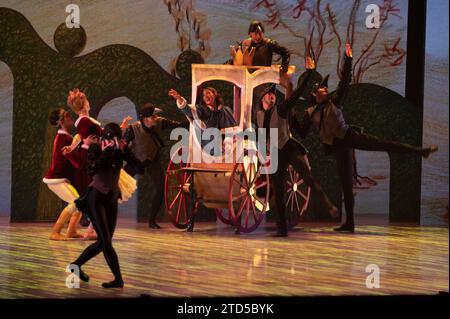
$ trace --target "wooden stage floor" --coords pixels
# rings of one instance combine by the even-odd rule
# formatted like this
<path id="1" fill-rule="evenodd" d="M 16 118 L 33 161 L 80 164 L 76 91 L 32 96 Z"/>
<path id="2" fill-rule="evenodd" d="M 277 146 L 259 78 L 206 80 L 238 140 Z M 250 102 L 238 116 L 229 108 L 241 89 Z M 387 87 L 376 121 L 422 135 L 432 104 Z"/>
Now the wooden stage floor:
<path id="1" fill-rule="evenodd" d="M 235 235 L 231 229 L 223 225 L 214 223 L 197 223 L 194 233 L 187 233 L 164 223 L 162 230 L 150 230 L 143 224 L 137 224 L 130 220 L 119 220 L 114 245 L 118 253 L 126 288 L 109 290 L 101 288 L 101 283 L 112 278 L 102 254 L 94 259 L 83 268 L 91 277 L 91 281 L 77 289 L 67 288 L 65 284 L 67 263 L 75 259 L 90 242 L 73 240 L 64 242 L 58 242 L 47 240 L 51 225 L 47 223 L 11 224 L 4 217 L 0 222 L 0 298 L 74 298 L 97 297 L 135 297 L 143 294 L 160 297 L 187 296 L 191 297 L 214 296 L 298 296 L 321 295 L 435 294 L 449 289 L 449 228 L 381 225 L 359 226 L 355 234 L 339 234 L 332 231 L 332 225 L 316 224 L 305 225 L 292 231 L 289 238 L 274 238 L 270 236 L 274 225 L 266 225 L 255 233 L 244 235 Z M 380 288 L 366 289 L 366 267 L 371 263 L 380 267 Z"/>

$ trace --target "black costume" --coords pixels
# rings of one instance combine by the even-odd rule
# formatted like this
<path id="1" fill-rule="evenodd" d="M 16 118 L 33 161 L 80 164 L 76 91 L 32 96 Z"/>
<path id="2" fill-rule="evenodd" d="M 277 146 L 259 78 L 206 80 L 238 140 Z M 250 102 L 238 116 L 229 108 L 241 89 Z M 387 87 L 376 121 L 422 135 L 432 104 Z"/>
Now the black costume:
<path id="1" fill-rule="evenodd" d="M 149 216 L 149 228 L 161 228 L 156 222 L 156 218 L 162 204 L 164 196 L 164 178 L 165 172 L 161 163 L 160 150 L 164 145 L 162 138 L 160 136 L 161 130 L 188 126 L 188 122 L 183 123 L 166 119 L 167 118 L 159 117 L 155 120 L 157 124 L 149 129 L 142 121 L 142 120 L 129 125 L 124 134 L 124 136 L 136 160 L 133 162 L 128 162 L 124 168 L 126 172 L 132 176 L 137 174 L 142 175 L 146 173 L 150 175 L 155 190 L 153 196 L 150 200 L 152 204 Z M 150 116 L 154 113 L 145 115 L 145 110 L 141 110 L 140 116 Z"/>
<path id="2" fill-rule="evenodd" d="M 267 110 L 260 110 L 257 114 L 257 126 L 266 128 L 266 140 L 269 144 L 269 137 L 270 128 L 278 128 L 278 170 L 272 175 L 276 204 L 276 209 L 279 217 L 278 230 L 277 236 L 287 236 L 287 225 L 284 200 L 285 190 L 286 171 L 289 164 L 299 171 L 307 185 L 316 190 L 321 200 L 326 206 L 329 211 L 335 209 L 321 187 L 314 179 L 304 160 L 304 156 L 306 151 L 302 144 L 291 137 L 288 123 L 290 110 L 298 99 L 308 83 L 306 78 L 297 88 L 288 99 L 281 103 L 275 105 L 271 108 Z M 272 91 L 275 87 L 276 86 L 272 86 Z"/>
<path id="3" fill-rule="evenodd" d="M 103 135 L 101 142 L 105 140 L 114 141 L 114 146 L 107 147 L 102 152 L 101 145 L 97 144 L 91 144 L 88 151 L 88 172 L 92 177 L 92 181 L 85 196 L 76 201 L 77 207 L 88 215 L 98 236 L 97 241 L 86 248 L 73 264 L 77 265 L 80 269 L 80 279 L 88 282 L 89 278 L 81 269 L 82 265 L 103 251 L 107 263 L 114 275 L 115 279 L 111 282 L 102 284 L 104 288 L 123 287 L 123 282 L 117 255 L 112 245 L 112 239 L 116 226 L 118 201 L 120 194 L 118 183 L 121 168 L 125 158 L 130 158 L 131 154 L 127 150 L 123 151 L 120 149 L 117 142 L 121 135 L 120 127 L 117 124 L 111 123 L 105 126 Z"/>
<path id="4" fill-rule="evenodd" d="M 279 54 L 281 57 L 281 68 L 283 72 L 287 72 L 289 65 L 290 57 L 290 53 L 288 49 L 280 45 L 274 40 L 264 38 L 258 43 L 251 42 L 250 48 L 255 47 L 255 53 L 252 61 L 252 65 L 257 66 L 272 66 L 273 53 Z M 253 97 L 253 106 L 252 110 L 254 120 L 256 117 L 256 113 L 261 109 L 261 105 L 257 102 L 261 99 L 263 91 L 265 90 L 267 86 L 264 85 L 254 88 Z"/>
<path id="5" fill-rule="evenodd" d="M 305 137 L 307 134 L 312 123 L 319 132 L 320 139 L 325 146 L 327 153 L 333 152 L 336 159 L 339 178 L 341 182 L 344 195 L 344 201 L 346 213 L 346 221 L 337 231 L 354 231 L 354 212 L 353 177 L 353 149 L 388 152 L 413 153 L 424 156 L 426 156 L 437 149 L 427 148 L 426 149 L 392 141 L 385 141 L 369 135 L 358 132 L 347 125 L 342 112 L 344 101 L 346 97 L 351 80 L 352 57 L 345 56 L 343 68 L 341 72 L 341 78 L 336 91 L 327 101 L 307 109 L 300 127 L 296 128 L 300 136 Z M 327 87 L 328 76 L 320 83 L 315 85 L 316 88 L 323 87 Z"/>

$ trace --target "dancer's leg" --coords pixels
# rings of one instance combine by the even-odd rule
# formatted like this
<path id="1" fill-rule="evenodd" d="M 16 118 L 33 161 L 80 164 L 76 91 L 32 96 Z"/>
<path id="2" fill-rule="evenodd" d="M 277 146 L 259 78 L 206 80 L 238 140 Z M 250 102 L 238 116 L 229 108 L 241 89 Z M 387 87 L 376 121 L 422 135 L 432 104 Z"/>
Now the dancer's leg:
<path id="1" fill-rule="evenodd" d="M 151 210 L 149 217 L 149 227 L 155 229 L 161 228 L 156 222 L 157 215 L 161 207 L 163 201 L 164 195 L 164 170 L 160 162 L 159 156 L 157 157 L 151 165 L 147 169 L 149 170 L 155 191 L 151 200 L 152 203 Z"/>
<path id="2" fill-rule="evenodd" d="M 112 238 L 116 227 L 117 217 L 118 194 L 114 192 L 111 192 L 105 202 L 105 216 L 107 220 L 108 228 L 108 237 L 105 238 L 103 250 L 105 258 L 111 270 L 115 277 L 113 281 L 101 284 L 106 288 L 123 287 L 123 281 L 121 273 L 120 268 L 118 257 L 116 252 L 112 244 Z"/>
<path id="3" fill-rule="evenodd" d="M 341 183 L 344 196 L 344 202 L 346 213 L 346 220 L 343 226 L 336 229 L 338 231 L 354 231 L 354 206 L 353 183 L 353 162 L 352 149 L 346 147 L 340 146 L 334 146 L 334 152 L 337 164 L 338 173 Z"/>
<path id="4" fill-rule="evenodd" d="M 326 194 L 323 190 L 320 184 L 315 179 L 312 175 L 304 159 L 304 157 L 295 145 L 290 147 L 290 153 L 289 162 L 294 168 L 298 170 L 306 184 L 314 189 L 318 195 L 321 201 L 325 206 L 332 217 L 338 217 L 338 211 L 336 207 L 332 203 Z"/>
<path id="5" fill-rule="evenodd" d="M 355 131 L 356 130 L 349 129 L 344 137 L 343 142 L 347 147 L 361 150 L 374 151 L 386 152 L 407 153 L 411 153 L 426 157 L 431 153 L 437 150 L 437 147 L 429 147 L 425 148 L 414 146 L 409 144 L 392 141 L 383 140 L 377 137 Z"/>
<path id="6" fill-rule="evenodd" d="M 60 183 L 55 183 L 47 184 L 50 190 L 56 194 L 59 198 L 68 203 L 68 204 L 63 210 L 60 214 L 52 230 L 50 237 L 50 239 L 55 240 L 65 240 L 67 236 L 61 235 L 62 229 L 68 220 L 74 218 L 72 214 L 76 214 L 77 210 L 75 206 L 74 201 L 80 196 L 76 190 L 72 185 L 67 182 L 62 182 Z M 72 236 L 76 230 L 77 225 L 75 224 L 71 229 Z"/>

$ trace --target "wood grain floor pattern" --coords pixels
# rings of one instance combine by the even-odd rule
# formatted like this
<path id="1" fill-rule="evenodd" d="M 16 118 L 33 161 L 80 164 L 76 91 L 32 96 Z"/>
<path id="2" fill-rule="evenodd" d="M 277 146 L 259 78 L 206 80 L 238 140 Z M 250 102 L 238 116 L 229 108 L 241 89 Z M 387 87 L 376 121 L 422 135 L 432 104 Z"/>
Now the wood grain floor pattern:
<path id="1" fill-rule="evenodd" d="M 197 223 L 194 233 L 186 233 L 164 223 L 162 231 L 149 230 L 145 224 L 140 225 L 127 220 L 120 220 L 114 239 L 114 245 L 118 253 L 126 288 L 109 290 L 101 288 L 101 283 L 113 279 L 102 253 L 82 268 L 92 277 L 89 283 L 82 283 L 79 289 L 68 289 L 65 284 L 67 264 L 75 259 L 90 242 L 73 240 L 64 242 L 48 241 L 51 225 L 45 223 L 23 224 L 9 224 L 6 219 L 0 219 L 0 298 L 134 297 L 143 294 L 162 297 L 187 296 L 274 296 L 339 295 L 408 294 L 434 294 L 440 291 L 448 291 L 449 281 L 449 228 L 392 226 L 359 226 L 355 234 L 342 234 L 334 233 L 331 226 L 313 225 L 292 231 L 289 238 L 270 238 L 271 230 L 238 236 L 229 228 L 213 223 Z M 366 267 L 371 263 L 380 267 L 380 289 L 370 289 L 366 287 Z"/>

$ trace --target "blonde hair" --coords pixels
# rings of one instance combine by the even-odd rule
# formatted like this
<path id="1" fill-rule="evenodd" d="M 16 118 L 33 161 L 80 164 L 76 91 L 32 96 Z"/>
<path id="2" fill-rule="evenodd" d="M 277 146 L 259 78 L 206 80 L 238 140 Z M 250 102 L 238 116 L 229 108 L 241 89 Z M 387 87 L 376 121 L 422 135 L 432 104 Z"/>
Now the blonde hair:
<path id="1" fill-rule="evenodd" d="M 71 109 L 73 112 L 78 113 L 82 110 L 87 102 L 87 98 L 85 94 L 77 88 L 74 89 L 70 91 L 67 100 L 67 104 Z"/>

